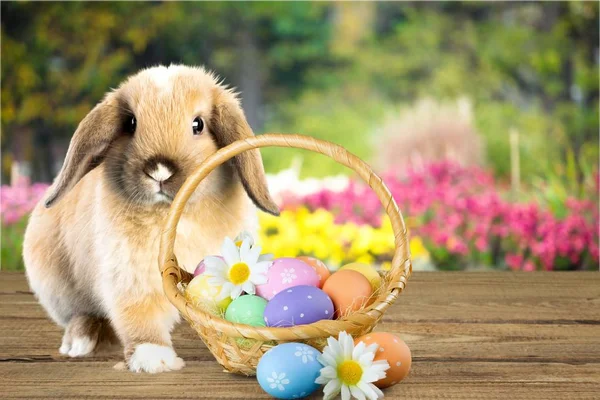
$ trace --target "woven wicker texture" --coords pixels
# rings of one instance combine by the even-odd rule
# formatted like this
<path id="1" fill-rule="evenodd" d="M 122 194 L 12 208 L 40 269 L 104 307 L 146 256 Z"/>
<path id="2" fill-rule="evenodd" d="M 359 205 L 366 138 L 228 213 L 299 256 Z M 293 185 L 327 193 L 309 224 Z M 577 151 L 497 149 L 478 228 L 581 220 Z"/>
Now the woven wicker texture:
<path id="1" fill-rule="evenodd" d="M 166 295 L 183 316 L 197 332 L 217 360 L 227 371 L 254 376 L 258 362 L 264 353 L 278 343 L 296 341 L 306 343 L 322 350 L 329 336 L 337 336 L 340 331 L 346 331 L 354 336 L 360 336 L 371 331 L 382 317 L 386 309 L 393 303 L 404 288 L 412 270 L 410 258 L 408 237 L 404 221 L 396 203 L 381 178 L 372 171 L 369 165 L 342 147 L 329 142 L 302 135 L 264 134 L 259 136 L 237 141 L 209 156 L 185 182 L 174 199 L 161 237 L 159 263 Z M 383 275 L 383 284 L 370 305 L 365 308 L 337 320 L 323 320 L 312 324 L 283 328 L 257 327 L 233 323 L 206 312 L 187 301 L 178 287 L 179 282 L 189 282 L 193 276 L 179 267 L 174 252 L 177 225 L 186 203 L 201 181 L 214 169 L 244 151 L 269 146 L 299 148 L 323 154 L 355 171 L 377 195 L 391 221 L 395 238 L 395 251 L 389 271 Z"/>

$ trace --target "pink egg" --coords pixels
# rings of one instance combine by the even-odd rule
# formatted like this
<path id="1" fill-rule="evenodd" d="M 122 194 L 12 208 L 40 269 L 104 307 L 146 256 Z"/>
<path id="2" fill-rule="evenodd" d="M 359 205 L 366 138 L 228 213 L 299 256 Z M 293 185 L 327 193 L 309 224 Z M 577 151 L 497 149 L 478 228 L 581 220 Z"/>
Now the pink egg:
<path id="1" fill-rule="evenodd" d="M 256 287 L 256 294 L 268 300 L 281 291 L 288 288 L 301 285 L 307 285 L 317 287 L 319 286 L 319 277 L 317 273 L 314 269 L 304 262 L 295 258 L 279 258 L 275 259 L 267 274 L 267 283 Z"/>

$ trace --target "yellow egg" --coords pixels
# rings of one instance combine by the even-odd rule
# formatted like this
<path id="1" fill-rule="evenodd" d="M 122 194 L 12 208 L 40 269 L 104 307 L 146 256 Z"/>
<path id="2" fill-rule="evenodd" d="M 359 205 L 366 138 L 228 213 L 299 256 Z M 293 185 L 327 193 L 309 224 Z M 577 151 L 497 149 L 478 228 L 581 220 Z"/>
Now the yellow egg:
<path id="1" fill-rule="evenodd" d="M 186 299 L 198 307 L 205 308 L 212 312 L 220 313 L 226 310 L 232 300 L 229 296 L 222 300 L 216 301 L 221 290 L 221 286 L 213 286 L 208 281 L 209 279 L 207 275 L 202 274 L 193 278 L 188 285 L 185 291 Z"/>
<path id="2" fill-rule="evenodd" d="M 353 263 L 347 264 L 340 268 L 340 270 L 353 270 L 358 272 L 365 276 L 369 281 L 371 285 L 374 294 L 378 290 L 382 283 L 382 279 L 378 272 L 377 272 L 375 268 L 369 265 L 358 263 Z"/>

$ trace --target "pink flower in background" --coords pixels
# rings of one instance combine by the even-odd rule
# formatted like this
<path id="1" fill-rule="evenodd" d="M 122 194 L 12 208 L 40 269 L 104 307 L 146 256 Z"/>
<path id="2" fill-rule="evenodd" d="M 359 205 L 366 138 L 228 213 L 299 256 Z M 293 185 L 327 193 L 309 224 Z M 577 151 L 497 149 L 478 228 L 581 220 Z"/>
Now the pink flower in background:
<path id="1" fill-rule="evenodd" d="M 489 261 L 496 264 L 504 263 L 511 269 L 535 269 L 536 264 L 547 270 L 566 267 L 573 268 L 584 262 L 587 267 L 598 265 L 598 201 L 569 199 L 564 203 L 568 215 L 561 220 L 535 202 L 513 203 L 503 199 L 501 193 L 491 174 L 476 167 L 465 167 L 443 161 L 420 168 L 411 168 L 400 177 L 395 171 L 381 175 L 408 222 L 411 233 L 422 237 L 436 262 L 445 262 L 434 257 L 446 257 L 449 263 L 480 263 L 480 254 L 488 251 L 493 260 Z M 360 224 L 379 225 L 384 211 L 376 195 L 364 183 L 352 182 L 344 191 L 336 192 L 325 190 L 303 198 L 287 199 L 283 206 L 306 203 L 311 209 L 324 208 L 334 213 L 338 222 L 351 221 Z"/>
<path id="2" fill-rule="evenodd" d="M 482 252 L 486 251 L 488 247 L 488 243 L 487 239 L 483 237 L 478 237 L 475 242 L 475 246 L 478 251 Z"/>
<path id="3" fill-rule="evenodd" d="M 0 212 L 2 224 L 9 225 L 13 224 L 19 221 L 29 213 L 43 196 L 49 185 L 37 183 L 30 185 L 28 180 L 23 179 L 11 185 L 2 185 L 0 188 Z"/>
<path id="4" fill-rule="evenodd" d="M 505 261 L 508 266 L 512 269 L 514 270 L 518 270 L 522 267 L 523 263 L 523 258 L 521 255 L 513 254 L 507 254 L 505 257 Z"/>
<path id="5" fill-rule="evenodd" d="M 527 272 L 535 271 L 536 269 L 535 265 L 532 261 L 528 260 L 530 261 L 526 261 L 523 266 L 523 271 L 529 271 Z"/>

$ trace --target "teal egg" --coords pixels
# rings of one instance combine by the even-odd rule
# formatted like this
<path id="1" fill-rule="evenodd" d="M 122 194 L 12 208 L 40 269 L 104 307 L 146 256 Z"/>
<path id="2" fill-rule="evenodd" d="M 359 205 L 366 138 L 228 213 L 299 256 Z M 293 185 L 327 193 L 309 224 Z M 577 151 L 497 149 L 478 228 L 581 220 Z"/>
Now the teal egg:
<path id="1" fill-rule="evenodd" d="M 266 326 L 264 319 L 264 311 L 267 305 L 267 300 L 261 297 L 254 295 L 245 295 L 239 297 L 232 302 L 228 307 L 225 314 L 225 319 L 231 322 L 245 324 L 253 326 Z"/>

